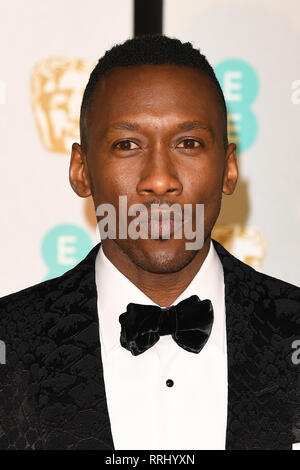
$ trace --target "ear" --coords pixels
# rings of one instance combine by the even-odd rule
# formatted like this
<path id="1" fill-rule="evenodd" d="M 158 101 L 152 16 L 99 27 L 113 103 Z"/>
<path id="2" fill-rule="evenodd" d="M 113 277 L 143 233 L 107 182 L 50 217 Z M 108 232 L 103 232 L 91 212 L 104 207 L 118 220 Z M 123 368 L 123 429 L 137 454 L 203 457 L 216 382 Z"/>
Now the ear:
<path id="1" fill-rule="evenodd" d="M 69 171 L 69 179 L 71 186 L 75 193 L 81 197 L 87 197 L 91 195 L 91 183 L 89 175 L 88 170 L 86 155 L 83 151 L 81 145 L 77 143 L 73 143 Z"/>
<path id="2" fill-rule="evenodd" d="M 238 178 L 238 169 L 236 157 L 236 144 L 232 143 L 227 144 L 225 165 L 223 177 L 223 186 L 222 190 L 225 195 L 231 195 L 234 191 Z"/>

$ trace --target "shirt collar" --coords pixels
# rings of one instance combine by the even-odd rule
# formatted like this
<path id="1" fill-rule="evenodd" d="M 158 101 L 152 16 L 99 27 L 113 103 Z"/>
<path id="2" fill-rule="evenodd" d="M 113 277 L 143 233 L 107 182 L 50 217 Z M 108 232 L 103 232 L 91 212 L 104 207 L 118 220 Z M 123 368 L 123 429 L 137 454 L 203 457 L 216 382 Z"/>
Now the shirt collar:
<path id="1" fill-rule="evenodd" d="M 103 252 L 102 245 L 100 245 L 95 264 L 96 285 L 97 289 L 98 299 L 97 303 L 100 329 L 101 343 L 107 356 L 115 348 L 120 347 L 120 335 L 121 327 L 119 321 L 120 314 L 126 311 L 127 306 L 129 302 L 150 305 L 157 305 L 143 292 L 116 268 L 110 261 Z M 208 253 L 202 265 L 188 286 L 178 297 L 172 304 L 176 304 L 192 295 L 198 295 L 201 300 L 210 299 L 213 305 L 214 311 L 214 321 L 210 339 L 223 353 L 225 348 L 224 341 L 225 315 L 224 284 L 224 276 L 222 264 L 211 240 Z"/>

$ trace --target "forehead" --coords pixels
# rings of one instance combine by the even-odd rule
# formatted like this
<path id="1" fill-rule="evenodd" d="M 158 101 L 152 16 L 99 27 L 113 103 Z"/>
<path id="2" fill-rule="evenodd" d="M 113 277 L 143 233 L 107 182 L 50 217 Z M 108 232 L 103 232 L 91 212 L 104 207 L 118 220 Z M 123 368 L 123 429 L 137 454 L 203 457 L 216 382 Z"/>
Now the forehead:
<path id="1" fill-rule="evenodd" d="M 219 97 L 214 84 L 204 73 L 197 69 L 185 66 L 169 65 L 144 65 L 140 66 L 121 67 L 113 69 L 101 78 L 97 85 L 92 98 L 90 109 L 90 126 L 107 126 L 115 120 L 122 120 L 130 116 L 138 120 L 138 116 L 155 115 L 158 121 L 170 115 L 177 116 L 198 118 L 207 121 L 216 127 L 222 126 L 222 109 Z"/>

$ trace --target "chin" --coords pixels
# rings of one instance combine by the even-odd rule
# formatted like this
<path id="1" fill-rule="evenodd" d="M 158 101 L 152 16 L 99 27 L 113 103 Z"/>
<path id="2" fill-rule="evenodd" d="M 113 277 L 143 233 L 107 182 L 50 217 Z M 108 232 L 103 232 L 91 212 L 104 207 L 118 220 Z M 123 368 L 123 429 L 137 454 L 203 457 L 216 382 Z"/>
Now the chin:
<path id="1" fill-rule="evenodd" d="M 123 244 L 123 240 L 116 240 L 117 243 L 130 259 L 135 264 L 148 272 L 164 274 L 162 273 L 169 273 L 178 272 L 191 262 L 196 255 L 198 251 L 188 250 L 185 249 L 185 241 L 172 239 L 168 240 L 143 240 L 139 239 L 130 243 Z"/>

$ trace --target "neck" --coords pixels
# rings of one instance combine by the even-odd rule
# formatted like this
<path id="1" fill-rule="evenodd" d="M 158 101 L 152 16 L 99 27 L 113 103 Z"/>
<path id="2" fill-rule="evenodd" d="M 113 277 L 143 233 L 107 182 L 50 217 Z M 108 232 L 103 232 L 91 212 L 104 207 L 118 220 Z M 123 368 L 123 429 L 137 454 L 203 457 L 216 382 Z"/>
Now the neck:
<path id="1" fill-rule="evenodd" d="M 205 241 L 201 250 L 199 250 L 193 259 L 181 270 L 176 272 L 159 274 L 146 271 L 132 261 L 128 256 L 113 240 L 107 239 L 102 242 L 102 246 L 104 254 L 115 267 L 154 302 L 162 307 L 169 307 L 187 287 L 195 276 L 202 265 L 208 253 L 211 240 L 209 236 Z"/>

